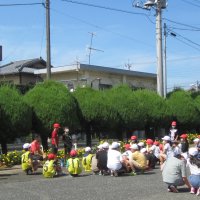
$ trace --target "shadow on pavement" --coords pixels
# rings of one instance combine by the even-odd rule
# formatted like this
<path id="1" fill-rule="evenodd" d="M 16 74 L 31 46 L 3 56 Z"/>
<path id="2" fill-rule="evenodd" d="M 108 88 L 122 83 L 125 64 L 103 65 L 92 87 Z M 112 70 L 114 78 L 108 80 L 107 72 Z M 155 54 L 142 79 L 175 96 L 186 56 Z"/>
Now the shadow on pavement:
<path id="1" fill-rule="evenodd" d="M 0 174 L 0 178 L 3 177 L 16 175 L 20 175 L 17 173 L 13 173 L 15 174 Z"/>
<path id="2" fill-rule="evenodd" d="M 178 188 L 179 193 L 189 193 L 191 191 L 187 188 Z"/>

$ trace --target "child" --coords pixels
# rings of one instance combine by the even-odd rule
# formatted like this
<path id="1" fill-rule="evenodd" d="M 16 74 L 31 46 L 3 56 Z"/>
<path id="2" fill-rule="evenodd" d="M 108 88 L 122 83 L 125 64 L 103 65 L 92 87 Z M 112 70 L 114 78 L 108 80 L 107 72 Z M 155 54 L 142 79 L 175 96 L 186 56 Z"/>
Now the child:
<path id="1" fill-rule="evenodd" d="M 31 145 L 29 143 L 25 143 L 23 146 L 23 148 L 25 151 L 24 155 L 23 153 L 21 159 L 22 166 L 22 170 L 26 172 L 27 175 L 31 174 L 33 174 L 31 173 L 36 171 L 38 166 L 37 162 L 33 162 L 32 157 L 32 156 L 29 149 L 30 149 Z"/>
<path id="2" fill-rule="evenodd" d="M 80 165 L 80 161 L 77 157 L 77 153 L 76 150 L 71 150 L 70 155 L 71 158 L 68 159 L 66 165 L 67 168 L 70 175 L 74 177 L 79 175 L 82 171 L 82 169 Z"/>
<path id="3" fill-rule="evenodd" d="M 198 151 L 195 147 L 189 149 L 189 157 L 187 161 L 187 166 L 189 167 L 191 175 L 189 177 L 189 181 L 192 187 L 191 188 L 190 194 L 191 192 L 191 194 L 195 194 L 195 192 L 197 196 L 200 196 L 200 161 L 197 157 L 198 153 Z"/>
<path id="4" fill-rule="evenodd" d="M 85 150 L 85 154 L 83 155 L 82 164 L 83 167 L 86 172 L 91 172 L 92 170 L 92 160 L 93 154 L 91 154 L 91 148 L 90 147 L 86 147 Z"/>
<path id="5" fill-rule="evenodd" d="M 45 178 L 52 178 L 56 176 L 57 174 L 61 172 L 61 170 L 60 166 L 57 165 L 56 156 L 55 154 L 51 153 L 47 156 L 48 160 L 45 163 L 43 167 L 43 174 Z"/>
<path id="6" fill-rule="evenodd" d="M 160 165 L 162 165 L 166 159 L 167 159 L 172 156 L 173 156 L 172 146 L 170 137 L 169 136 L 165 136 L 162 138 L 164 147 L 163 146 L 163 151 L 160 155 Z"/>

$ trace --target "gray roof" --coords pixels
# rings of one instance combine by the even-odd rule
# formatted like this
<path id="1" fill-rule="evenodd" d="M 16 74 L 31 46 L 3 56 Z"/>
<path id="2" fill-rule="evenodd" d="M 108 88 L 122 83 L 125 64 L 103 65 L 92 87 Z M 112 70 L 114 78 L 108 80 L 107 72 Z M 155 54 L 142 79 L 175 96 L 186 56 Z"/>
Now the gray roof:
<path id="1" fill-rule="evenodd" d="M 156 74 L 152 73 L 141 72 L 128 70 L 116 68 L 106 67 L 91 65 L 84 64 L 80 64 L 80 69 L 82 70 L 86 69 L 85 70 L 97 71 L 101 72 L 104 71 L 102 72 L 112 73 L 128 75 L 133 76 L 143 77 L 156 78 L 157 76 Z"/>
<path id="2" fill-rule="evenodd" d="M 25 73 L 29 73 L 34 74 L 34 70 L 37 69 L 41 69 L 46 67 L 46 61 L 45 61 L 41 58 L 37 58 L 33 59 L 21 60 L 19 61 L 11 62 L 5 65 L 1 66 L 0 67 L 0 75 L 13 74 L 21 72 Z"/>

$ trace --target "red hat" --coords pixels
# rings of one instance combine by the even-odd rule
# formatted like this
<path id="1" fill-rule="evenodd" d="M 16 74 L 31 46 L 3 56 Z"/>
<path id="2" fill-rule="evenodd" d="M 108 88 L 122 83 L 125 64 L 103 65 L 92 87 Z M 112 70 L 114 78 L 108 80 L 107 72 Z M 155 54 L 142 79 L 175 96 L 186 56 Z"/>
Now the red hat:
<path id="1" fill-rule="evenodd" d="M 129 144 L 125 144 L 124 146 L 126 150 L 130 150 L 130 146 L 132 145 Z"/>
<path id="2" fill-rule="evenodd" d="M 157 146 L 160 144 L 158 141 L 154 141 L 154 143 L 153 144 Z"/>
<path id="3" fill-rule="evenodd" d="M 146 142 L 146 144 L 151 145 L 153 145 L 153 140 L 151 139 L 147 139 Z"/>
<path id="4" fill-rule="evenodd" d="M 183 134 L 179 137 L 186 139 L 188 137 L 187 134 Z"/>
<path id="5" fill-rule="evenodd" d="M 56 156 L 55 154 L 51 153 L 49 154 L 48 155 L 48 159 L 50 160 L 54 160 Z"/>
<path id="6" fill-rule="evenodd" d="M 133 135 L 132 137 L 131 135 L 131 140 L 137 140 L 137 136 Z"/>
<path id="7" fill-rule="evenodd" d="M 55 128 L 60 128 L 60 124 L 58 123 L 56 123 L 52 126 Z"/>
<path id="8" fill-rule="evenodd" d="M 75 150 L 71 150 L 70 152 L 70 156 L 73 157 L 77 156 L 77 151 Z"/>
<path id="9" fill-rule="evenodd" d="M 176 121 L 172 121 L 171 125 L 174 126 L 176 126 Z"/>

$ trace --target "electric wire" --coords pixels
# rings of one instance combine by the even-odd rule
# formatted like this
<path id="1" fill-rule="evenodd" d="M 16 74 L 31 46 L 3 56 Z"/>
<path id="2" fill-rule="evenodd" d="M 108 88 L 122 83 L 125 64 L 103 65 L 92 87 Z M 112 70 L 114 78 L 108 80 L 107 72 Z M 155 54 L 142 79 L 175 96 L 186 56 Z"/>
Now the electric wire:
<path id="1" fill-rule="evenodd" d="M 84 24 L 86 24 L 90 26 L 98 29 L 101 30 L 117 35 L 121 37 L 122 38 L 126 38 L 126 39 L 134 41 L 142 44 L 146 46 L 152 47 L 156 47 L 154 45 L 148 44 L 148 43 L 137 39 L 123 34 L 113 31 L 110 30 L 101 26 L 88 22 L 85 20 L 81 19 L 77 17 L 72 16 L 68 14 L 64 13 L 52 8 L 50 8 L 51 10 L 52 11 L 58 14 L 63 15 L 67 17 L 71 18 Z"/>
<path id="2" fill-rule="evenodd" d="M 65 2 L 77 4 L 85 6 L 93 7 L 103 9 L 114 11 L 128 14 L 139 15 L 145 16 L 152 24 L 155 24 L 155 22 L 154 22 L 150 19 L 149 15 L 145 14 L 147 13 L 135 12 L 129 11 L 116 8 L 108 7 L 94 4 L 79 2 L 80 1 L 66 0 L 61 0 Z"/>
<path id="3" fill-rule="evenodd" d="M 188 4 L 196 7 L 200 7 L 200 5 L 190 2 L 192 1 L 185 0 L 181 0 L 184 2 Z"/>
<path id="4" fill-rule="evenodd" d="M 177 22 L 173 20 L 171 20 L 167 18 L 163 18 L 163 20 L 176 24 L 181 25 L 183 26 L 192 28 L 196 30 L 200 30 L 200 28 L 198 27 L 197 27 L 190 25 L 179 22 Z"/>
<path id="5" fill-rule="evenodd" d="M 40 5 L 44 5 L 44 3 L 38 3 L 40 2 L 36 3 L 16 3 L 4 4 L 0 4 L 0 7 L 7 7 L 20 6 L 27 6 Z"/>

